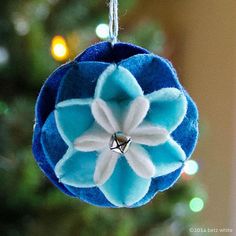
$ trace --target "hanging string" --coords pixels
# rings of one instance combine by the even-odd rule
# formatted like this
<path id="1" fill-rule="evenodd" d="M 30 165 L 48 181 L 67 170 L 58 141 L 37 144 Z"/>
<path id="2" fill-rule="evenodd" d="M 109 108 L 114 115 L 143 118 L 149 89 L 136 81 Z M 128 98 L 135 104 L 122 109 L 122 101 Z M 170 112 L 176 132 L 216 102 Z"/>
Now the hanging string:
<path id="1" fill-rule="evenodd" d="M 117 41 L 119 28 L 118 10 L 118 0 L 110 0 L 109 9 L 109 34 L 110 40 L 113 46 Z"/>

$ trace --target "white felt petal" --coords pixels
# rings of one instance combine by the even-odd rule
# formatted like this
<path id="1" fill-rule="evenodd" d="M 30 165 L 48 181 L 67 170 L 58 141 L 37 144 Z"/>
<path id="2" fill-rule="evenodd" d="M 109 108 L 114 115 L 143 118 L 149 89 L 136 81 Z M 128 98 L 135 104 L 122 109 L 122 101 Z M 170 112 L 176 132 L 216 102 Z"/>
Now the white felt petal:
<path id="1" fill-rule="evenodd" d="M 117 153 L 113 152 L 108 149 L 105 149 L 99 156 L 96 165 L 94 176 L 94 181 L 98 186 L 102 185 L 109 179 L 112 174 L 114 170 L 118 159 L 120 155 Z"/>
<path id="2" fill-rule="evenodd" d="M 150 159 L 148 154 L 144 148 L 139 145 L 135 144 L 132 144 L 129 149 L 125 156 L 128 162 L 131 167 L 135 172 L 138 176 L 148 179 L 154 176 L 155 174 L 155 167 Z"/>
<path id="3" fill-rule="evenodd" d="M 92 113 L 95 119 L 99 125 L 105 129 L 108 133 L 112 134 L 115 132 L 119 131 L 120 129 L 119 125 L 114 116 L 111 110 L 105 102 L 101 99 L 95 99 L 93 103 L 92 104 Z"/>
<path id="4" fill-rule="evenodd" d="M 125 117 L 123 125 L 123 129 L 125 133 L 129 134 L 133 130 L 140 124 L 141 124 L 147 114 L 148 111 L 150 106 L 148 99 L 147 99 L 143 97 L 139 97 L 132 101 L 126 114 Z"/>
<path id="5" fill-rule="evenodd" d="M 76 150 L 87 152 L 100 150 L 107 146 L 108 146 L 110 138 L 110 134 L 109 134 L 104 130 L 97 125 L 95 124 L 94 126 L 74 141 L 74 146 Z"/>
<path id="6" fill-rule="evenodd" d="M 155 146 L 161 144 L 165 142 L 169 139 L 169 133 L 165 128 L 149 125 L 151 124 L 145 124 L 138 127 L 130 133 L 133 142 L 145 145 L 151 146 Z"/>

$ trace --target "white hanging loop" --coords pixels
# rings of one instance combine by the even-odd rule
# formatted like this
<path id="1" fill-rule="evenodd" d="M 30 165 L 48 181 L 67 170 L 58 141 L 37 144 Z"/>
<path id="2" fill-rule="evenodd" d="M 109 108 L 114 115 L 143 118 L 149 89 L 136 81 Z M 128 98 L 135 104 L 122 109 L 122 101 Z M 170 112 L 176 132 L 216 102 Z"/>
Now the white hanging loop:
<path id="1" fill-rule="evenodd" d="M 118 9 L 118 0 L 110 0 L 109 8 L 109 34 L 110 40 L 113 46 L 117 41 L 119 28 Z"/>

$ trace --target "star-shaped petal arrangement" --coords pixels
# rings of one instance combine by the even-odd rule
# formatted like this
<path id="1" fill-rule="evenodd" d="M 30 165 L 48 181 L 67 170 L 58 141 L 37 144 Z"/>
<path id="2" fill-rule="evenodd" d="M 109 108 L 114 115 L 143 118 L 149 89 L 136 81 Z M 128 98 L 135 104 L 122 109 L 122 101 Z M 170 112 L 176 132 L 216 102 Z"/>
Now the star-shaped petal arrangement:
<path id="1" fill-rule="evenodd" d="M 36 103 L 35 124 L 33 143 L 33 152 L 36 160 L 40 167 L 50 180 L 63 192 L 90 204 L 102 207 L 139 207 L 149 202 L 158 192 L 166 190 L 172 186 L 180 176 L 184 161 L 190 157 L 196 145 L 198 134 L 198 112 L 195 103 L 179 82 L 176 72 L 171 63 L 164 58 L 157 56 L 138 46 L 120 42 L 112 45 L 108 42 L 102 42 L 89 47 L 74 60 L 58 68 L 49 76 L 41 90 Z M 118 153 L 110 149 L 110 141 L 113 134 L 108 125 L 110 121 L 112 125 L 119 125 L 117 132 L 121 131 L 125 135 L 132 138 L 132 142 L 124 154 Z M 139 109 L 139 116 L 135 117 L 130 112 L 130 118 L 127 118 L 128 110 L 139 96 L 146 99 L 141 99 L 144 104 L 148 101 L 149 107 L 146 113 Z M 93 113 L 98 105 L 104 107 L 104 103 L 108 107 L 115 119 L 108 121 L 99 119 L 100 123 L 96 120 Z M 142 172 L 138 170 L 139 164 L 146 166 L 148 159 L 156 169 L 153 177 L 145 178 L 137 174 Z M 167 129 L 169 135 L 167 142 L 155 144 L 156 136 L 156 129 L 151 130 L 150 126 Z M 132 124 L 139 123 L 135 128 L 128 126 Z M 132 156 L 136 156 L 134 162 Z"/>
<path id="2" fill-rule="evenodd" d="M 170 134 L 182 121 L 186 113 L 187 107 L 187 101 L 183 93 L 179 90 L 175 88 L 164 88 L 144 96 L 142 90 L 133 76 L 128 70 L 121 66 L 111 65 L 101 74 L 98 80 L 94 99 L 75 99 L 67 100 L 57 104 L 55 113 L 57 127 L 63 139 L 64 139 L 72 153 L 80 152 L 98 156 L 94 169 L 93 176 L 89 174 L 88 178 L 91 184 L 91 177 L 93 180 L 93 185 L 98 187 L 112 204 L 119 206 L 130 206 L 144 197 L 148 190 L 152 179 L 164 174 L 172 172 L 182 166 L 186 158 L 184 151 L 181 148 L 172 138 Z M 80 181 L 76 182 L 76 178 L 81 179 L 81 174 L 71 155 L 66 154 L 57 164 L 55 168 L 55 172 L 60 181 L 75 187 L 80 187 L 87 186 L 84 179 L 82 186 Z M 74 117 L 79 116 L 84 115 L 84 124 L 81 126 Z M 126 185 L 117 192 L 116 186 L 120 186 L 123 177 Z M 127 187 L 131 191 L 135 189 L 137 194 L 131 196 L 127 192 Z M 159 150 L 160 155 L 156 154 L 155 149 Z M 123 174 L 120 169 L 123 164 Z M 171 117 L 167 116 L 171 113 Z"/>

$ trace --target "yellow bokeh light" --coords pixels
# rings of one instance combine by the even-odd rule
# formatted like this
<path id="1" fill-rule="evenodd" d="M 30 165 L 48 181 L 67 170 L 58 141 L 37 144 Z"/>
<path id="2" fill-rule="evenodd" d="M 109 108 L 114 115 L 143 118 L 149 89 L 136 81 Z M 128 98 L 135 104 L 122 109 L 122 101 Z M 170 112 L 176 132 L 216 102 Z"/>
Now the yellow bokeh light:
<path id="1" fill-rule="evenodd" d="M 65 40 L 62 36 L 54 36 L 51 43 L 51 53 L 53 57 L 56 61 L 66 61 L 69 57 L 69 49 Z"/>

